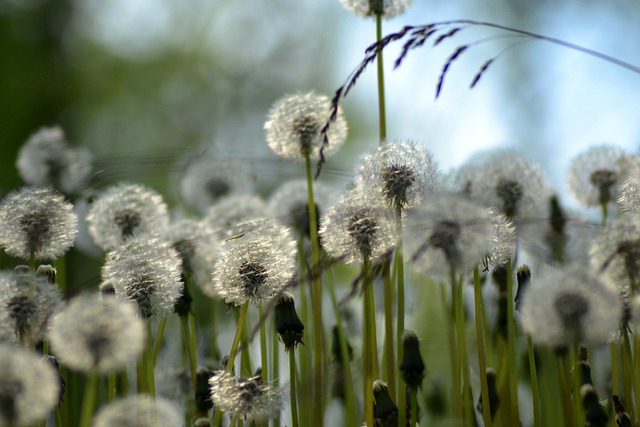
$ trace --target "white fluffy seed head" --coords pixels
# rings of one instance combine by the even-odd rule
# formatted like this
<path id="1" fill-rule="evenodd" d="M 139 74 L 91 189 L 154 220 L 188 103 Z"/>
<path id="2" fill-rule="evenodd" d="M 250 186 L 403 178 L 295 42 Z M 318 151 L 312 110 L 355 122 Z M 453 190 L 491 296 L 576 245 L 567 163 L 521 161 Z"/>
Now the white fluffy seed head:
<path id="1" fill-rule="evenodd" d="M 167 242 L 151 236 L 143 235 L 126 241 L 120 248 L 107 254 L 106 261 L 101 273 L 103 285 L 109 285 L 113 287 L 117 300 L 137 303 L 139 314 L 142 318 L 163 317 L 172 313 L 176 302 L 182 293 L 181 271 L 181 261 L 175 249 Z"/>
<path id="2" fill-rule="evenodd" d="M 48 336 L 52 349 L 64 365 L 72 369 L 88 372 L 94 370 L 104 373 L 125 368 L 128 363 L 133 361 L 144 347 L 146 331 L 144 321 L 137 317 L 137 307 L 130 303 L 122 303 L 113 298 L 105 298 L 101 300 L 95 295 L 82 295 L 75 298 L 59 313 L 53 318 Z"/>
<path id="3" fill-rule="evenodd" d="M 617 190 L 618 199 L 617 200 L 621 210 L 627 213 L 636 215 L 640 213 L 640 159 L 634 158 L 630 164 L 626 174 L 624 176 L 620 181 Z"/>
<path id="4" fill-rule="evenodd" d="M 270 216 L 269 210 L 265 202 L 259 196 L 250 194 L 239 194 L 228 197 L 209 208 L 203 220 L 206 226 L 223 236 L 232 236 L 239 233 L 236 227 L 257 218 L 266 217 Z"/>
<path id="5" fill-rule="evenodd" d="M 331 101 L 328 97 L 311 92 L 303 94 L 287 95 L 275 102 L 269 112 L 264 126 L 267 144 L 277 154 L 287 159 L 304 160 L 307 153 L 313 159 L 318 158 L 323 141 L 321 131 L 330 118 Z M 347 133 L 347 124 L 339 108 L 335 121 L 331 123 L 327 133 L 328 143 L 323 152 L 325 156 L 332 154 L 344 143 Z"/>
<path id="6" fill-rule="evenodd" d="M 348 10 L 359 16 L 366 17 L 375 17 L 376 15 L 380 15 L 384 18 L 391 18 L 403 13 L 408 8 L 412 5 L 412 0 L 341 0 L 342 5 Z"/>
<path id="7" fill-rule="evenodd" d="M 94 200 L 90 207 L 86 218 L 89 233 L 96 244 L 105 251 L 118 248 L 124 242 L 131 237 L 147 233 L 156 233 L 167 227 L 169 222 L 168 208 L 160 194 L 141 185 L 122 183 L 108 188 Z"/>
<path id="8" fill-rule="evenodd" d="M 102 408 L 96 415 L 93 422 L 93 427 L 174 427 L 183 425 L 183 418 L 179 409 L 172 402 L 158 398 L 153 398 L 147 395 L 134 395 L 112 403 Z"/>
<path id="9" fill-rule="evenodd" d="M 51 260 L 60 256 L 72 247 L 78 232 L 77 219 L 72 204 L 66 201 L 64 197 L 50 187 L 25 187 L 8 195 L 0 202 L 0 244 L 8 254 L 28 261 L 32 256 L 37 260 Z"/>

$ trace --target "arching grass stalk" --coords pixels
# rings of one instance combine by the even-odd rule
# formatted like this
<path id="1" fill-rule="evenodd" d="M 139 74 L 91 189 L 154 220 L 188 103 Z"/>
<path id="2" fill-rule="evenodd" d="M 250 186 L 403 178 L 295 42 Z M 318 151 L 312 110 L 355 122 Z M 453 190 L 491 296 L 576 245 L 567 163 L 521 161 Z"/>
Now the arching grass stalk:
<path id="1" fill-rule="evenodd" d="M 373 426 L 374 421 L 373 394 L 374 368 L 373 340 L 371 323 L 376 321 L 370 317 L 372 312 L 370 307 L 371 301 L 369 294 L 373 292 L 372 285 L 373 284 L 370 275 L 370 261 L 368 255 L 363 254 L 362 271 L 364 296 L 363 297 L 364 328 L 363 339 L 363 346 L 362 346 L 364 370 L 363 391 L 365 418 L 366 426 Z"/>
<path id="2" fill-rule="evenodd" d="M 321 279 L 318 273 L 320 256 L 317 228 L 316 209 L 313 190 L 313 182 L 312 178 L 310 154 L 307 152 L 305 155 L 305 160 L 308 195 L 308 207 L 312 260 L 312 265 L 311 269 L 313 278 L 312 293 L 313 308 L 314 342 L 313 348 L 314 350 L 314 389 L 313 396 L 314 422 L 316 426 L 323 426 L 323 392 L 322 383 L 323 377 L 322 372 L 323 362 L 323 332 L 322 309 L 322 296 Z"/>
<path id="3" fill-rule="evenodd" d="M 535 359 L 534 348 L 531 336 L 527 334 L 527 342 L 528 356 L 530 375 L 533 409 L 534 427 L 541 427 L 540 396 L 539 391 L 537 371 Z"/>
<path id="4" fill-rule="evenodd" d="M 350 365 L 350 356 L 345 334 L 344 327 L 333 285 L 334 281 L 330 270 L 327 275 L 327 285 L 335 316 L 338 333 L 338 337 L 340 348 L 340 353 L 343 369 L 343 377 L 345 401 L 345 409 L 347 425 L 359 425 L 358 413 Z"/>
<path id="5" fill-rule="evenodd" d="M 83 399 L 81 417 L 79 427 L 89 427 L 96 404 L 99 380 L 99 372 L 93 370 L 88 373 L 85 385 L 84 397 Z"/>
<path id="6" fill-rule="evenodd" d="M 480 375 L 482 406 L 482 414 L 485 427 L 490 427 L 493 425 L 491 415 L 489 393 L 487 378 L 486 373 L 487 367 L 485 353 L 484 322 L 485 313 L 482 304 L 482 293 L 479 274 L 479 269 L 476 264 L 473 271 L 474 285 L 475 324 L 476 330 L 476 334 L 478 357 L 478 363 Z"/>

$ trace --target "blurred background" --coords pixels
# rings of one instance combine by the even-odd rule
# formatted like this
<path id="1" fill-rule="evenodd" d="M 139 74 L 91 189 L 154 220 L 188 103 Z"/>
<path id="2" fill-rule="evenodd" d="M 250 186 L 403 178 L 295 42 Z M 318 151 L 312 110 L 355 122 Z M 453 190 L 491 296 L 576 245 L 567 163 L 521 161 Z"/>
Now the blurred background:
<path id="1" fill-rule="evenodd" d="M 193 0 L 178 2 L 170 0 L 0 0 L 0 145 L 0 192 L 7 192 L 21 184 L 15 168 L 16 152 L 32 132 L 43 126 L 62 125 L 71 144 L 87 146 L 96 158 L 97 173 L 109 178 L 148 182 L 170 198 L 172 182 L 179 170 L 174 161 L 209 143 L 256 161 L 254 170 L 264 193 L 275 185 L 280 168 L 264 142 L 263 121 L 271 104 L 286 93 L 313 90 L 331 95 L 362 59 L 365 47 L 375 40 L 375 21 L 358 17 L 345 10 L 337 0 L 256 1 Z M 460 164 L 480 149 L 498 146 L 518 147 L 543 165 L 557 190 L 563 192 L 567 163 L 577 153 L 594 144 L 613 143 L 637 152 L 640 122 L 637 115 L 640 75 L 589 56 L 546 43 L 512 38 L 486 39 L 502 32 L 470 26 L 451 39 L 434 48 L 431 44 L 412 52 L 399 70 L 391 71 L 398 46 L 385 50 L 389 139 L 408 138 L 429 146 L 444 170 Z M 415 0 L 408 13 L 383 23 L 383 34 L 399 30 L 404 25 L 459 18 L 489 21 L 548 35 L 597 50 L 631 63 L 640 65 L 640 5 L 636 0 L 593 1 L 463 0 Z M 358 156 L 377 144 L 377 111 L 374 67 L 367 71 L 343 106 L 350 126 L 349 142 L 334 162 L 346 180 Z M 453 64 L 439 99 L 434 101 L 434 88 L 445 60 L 459 44 L 483 40 Z M 481 65 L 489 58 L 501 54 L 474 90 L 468 86 Z"/>

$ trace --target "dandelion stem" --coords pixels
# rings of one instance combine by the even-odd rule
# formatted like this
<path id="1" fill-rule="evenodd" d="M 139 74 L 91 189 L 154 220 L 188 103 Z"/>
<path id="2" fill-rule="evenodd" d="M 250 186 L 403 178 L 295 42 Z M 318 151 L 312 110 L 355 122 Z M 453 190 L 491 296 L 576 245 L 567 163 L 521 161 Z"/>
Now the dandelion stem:
<path id="1" fill-rule="evenodd" d="M 79 427 L 89 427 L 94 410 L 97 398 L 99 375 L 97 372 L 92 370 L 92 371 L 88 373 L 82 407 L 81 417 Z"/>
<path id="2" fill-rule="evenodd" d="M 155 342 L 153 346 L 152 356 L 152 360 L 153 366 L 155 366 L 159 352 L 162 342 L 162 340 L 166 326 L 168 317 L 164 316 L 159 322 Z"/>
<path id="3" fill-rule="evenodd" d="M 304 345 L 298 350 L 298 354 L 300 369 L 300 383 L 307 387 L 312 384 L 311 365 L 311 354 L 308 346 Z M 299 287 L 300 294 L 301 310 L 301 320 L 304 325 L 309 325 L 309 313 L 305 283 Z M 299 277 L 305 277 L 306 267 L 306 258 L 304 240 L 304 234 L 301 233 L 299 240 L 299 248 L 298 252 L 299 262 Z M 301 389 L 300 394 L 299 405 L 301 414 L 311 414 L 311 406 L 310 393 L 305 389 Z M 310 328 L 306 328 L 305 333 L 307 339 L 312 333 Z M 311 338 L 306 341 L 311 343 Z"/>
<path id="4" fill-rule="evenodd" d="M 540 398 L 538 383 L 537 371 L 533 343 L 531 335 L 527 335 L 527 341 L 528 357 L 530 373 L 531 388 L 533 405 L 533 409 L 534 427 L 541 427 Z"/>
<path id="5" fill-rule="evenodd" d="M 115 400 L 116 392 L 116 373 L 115 371 L 111 371 L 108 375 L 108 402 L 111 402 Z"/>
<path id="6" fill-rule="evenodd" d="M 296 382 L 296 367 L 295 352 L 293 348 L 288 350 L 289 356 L 290 382 L 290 403 L 292 423 L 292 427 L 299 427 L 298 420 L 297 397 Z"/>
<path id="7" fill-rule="evenodd" d="M 419 419 L 418 415 L 417 394 L 417 390 L 412 388 L 410 391 L 410 404 L 411 416 L 410 414 L 411 422 L 410 426 L 414 426 L 418 425 Z M 400 410 L 399 408 L 399 412 L 407 412 L 404 410 Z"/>
<path id="8" fill-rule="evenodd" d="M 190 349 L 191 345 L 190 340 L 189 327 L 187 318 L 184 316 L 180 316 L 180 328 L 182 339 L 184 346 L 184 351 L 186 352 L 189 365 L 190 378 L 195 391 L 197 369 L 196 363 L 193 357 L 193 355 Z"/>
<path id="9" fill-rule="evenodd" d="M 403 346 L 401 338 L 404 332 L 405 326 L 404 322 L 405 310 L 404 279 L 403 237 L 402 239 L 403 227 L 401 206 L 396 206 L 396 225 L 397 243 L 396 247 L 394 265 L 397 275 L 397 313 L 396 336 L 396 351 L 397 361 L 403 360 Z M 396 374 L 398 379 L 397 392 L 397 396 L 398 408 L 406 408 L 406 402 L 405 383 L 399 371 L 399 364 L 396 367 Z M 400 423 L 406 422 L 406 410 L 399 410 L 399 425 L 405 425 Z"/>
<path id="10" fill-rule="evenodd" d="M 244 327 L 245 322 L 247 317 L 248 307 L 248 301 L 241 308 L 235 335 L 233 340 L 232 345 L 227 362 L 225 369 L 226 372 L 231 372 L 233 369 L 238 348 Z"/>
<path id="11" fill-rule="evenodd" d="M 390 258 L 383 261 L 384 312 L 385 330 L 385 341 L 384 345 L 385 353 L 385 379 L 391 396 L 396 396 L 395 371 L 396 371 L 394 335 L 393 314 L 393 290 L 391 277 Z"/>
<path id="12" fill-rule="evenodd" d="M 260 347 L 261 361 L 262 377 L 264 382 L 269 382 L 268 367 L 268 354 L 266 332 L 266 325 L 264 309 L 263 304 L 259 304 L 260 332 Z"/>
<path id="13" fill-rule="evenodd" d="M 280 378 L 279 367 L 280 363 L 279 352 L 279 336 L 274 322 L 272 332 L 272 349 L 271 358 L 272 366 L 271 370 L 272 374 L 272 381 L 275 386 L 279 386 L 280 382 Z M 280 426 L 280 412 L 278 412 L 274 418 L 273 426 Z"/>
<path id="14" fill-rule="evenodd" d="M 520 425 L 519 414 L 519 410 L 517 386 L 517 378 L 518 376 L 516 354 L 516 328 L 514 316 L 514 291 L 513 268 L 513 264 L 510 258 L 507 264 L 507 350 L 509 389 L 513 416 L 512 425 Z"/>
<path id="15" fill-rule="evenodd" d="M 454 268 L 450 266 L 450 275 L 451 305 L 451 309 L 449 323 L 449 341 L 452 365 L 453 399 L 454 411 L 456 422 L 461 423 L 464 418 L 464 409 L 462 392 L 461 363 L 461 356 L 459 346 L 459 342 L 457 342 L 457 312 L 456 307 L 457 301 L 456 282 L 456 276 Z M 444 295 L 444 286 L 443 293 Z"/>
<path id="16" fill-rule="evenodd" d="M 624 392 L 627 397 L 627 412 L 635 414 L 639 408 L 634 408 L 635 402 L 637 402 L 630 397 L 633 395 L 633 389 L 637 388 L 633 381 L 625 381 L 633 378 L 633 356 L 631 350 L 631 345 L 628 333 L 627 328 L 623 326 L 622 331 L 623 342 L 621 343 L 622 349 L 622 360 L 623 378 L 625 378 L 624 385 Z"/>
<path id="17" fill-rule="evenodd" d="M 479 372 L 480 372 L 481 394 L 483 404 L 482 407 L 482 414 L 485 427 L 492 427 L 491 412 L 488 385 L 486 373 L 487 367 L 485 353 L 484 324 L 484 312 L 481 304 L 482 292 L 480 283 L 479 270 L 478 266 L 476 265 L 473 272 L 474 282 L 475 323 L 476 330 Z M 537 424 L 535 427 L 539 427 Z"/>
<path id="18" fill-rule="evenodd" d="M 155 377 L 154 372 L 153 349 L 153 340 L 151 330 L 151 325 L 149 321 L 147 321 L 147 347 L 145 351 L 146 366 L 147 372 L 147 390 L 151 397 L 155 399 Z M 157 336 L 156 341 L 163 339 Z"/>
<path id="19" fill-rule="evenodd" d="M 620 395 L 620 363 L 618 349 L 618 344 L 615 342 L 611 342 L 610 345 L 611 376 L 612 378 L 612 395 Z"/>
<path id="20" fill-rule="evenodd" d="M 372 427 L 374 422 L 373 382 L 374 374 L 373 349 L 373 343 L 371 322 L 376 321 L 370 317 L 371 315 L 370 304 L 371 300 L 368 294 L 373 292 L 372 285 L 369 273 L 369 266 L 370 262 L 369 257 L 363 254 L 362 272 L 364 293 L 363 298 L 364 325 L 363 344 L 362 348 L 364 361 L 364 376 L 363 387 L 365 415 L 365 422 L 368 427 Z"/>

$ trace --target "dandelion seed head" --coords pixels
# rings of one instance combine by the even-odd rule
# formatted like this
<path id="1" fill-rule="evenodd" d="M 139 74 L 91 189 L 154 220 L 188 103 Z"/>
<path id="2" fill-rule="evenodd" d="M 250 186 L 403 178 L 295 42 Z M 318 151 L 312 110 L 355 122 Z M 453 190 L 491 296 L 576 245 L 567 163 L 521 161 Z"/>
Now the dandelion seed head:
<path id="1" fill-rule="evenodd" d="M 620 148 L 609 145 L 600 145 L 592 147 L 575 157 L 571 162 L 567 178 L 568 187 L 576 200 L 583 206 L 600 206 L 617 200 L 617 185 L 625 175 L 632 161 L 632 156 Z"/>
<path id="2" fill-rule="evenodd" d="M 0 204 L 0 244 L 8 254 L 27 260 L 33 256 L 37 260 L 49 260 L 57 258 L 63 254 L 73 245 L 78 231 L 77 226 L 77 217 L 73 209 L 73 205 L 65 200 L 63 196 L 49 187 L 25 187 L 6 196 Z"/>
<path id="3" fill-rule="evenodd" d="M 342 5 L 348 10 L 362 17 L 369 17 L 379 15 L 388 19 L 403 13 L 408 8 L 412 5 L 412 0 L 341 0 Z"/>
<path id="4" fill-rule="evenodd" d="M 168 209 L 161 195 L 141 185 L 121 183 L 110 187 L 95 199 L 89 209 L 86 219 L 88 223 L 88 231 L 95 243 L 104 250 L 116 249 L 128 239 L 134 236 L 147 233 L 158 232 L 168 226 L 169 220 Z"/>
<path id="5" fill-rule="evenodd" d="M 489 245 L 488 255 L 488 259 L 491 264 L 495 266 L 500 265 L 505 265 L 509 259 L 515 256 L 517 244 L 517 235 L 515 225 L 503 214 L 494 209 L 490 208 L 489 212 L 493 225 L 494 232 Z"/>
<path id="6" fill-rule="evenodd" d="M 109 404 L 101 409 L 95 417 L 92 426 L 97 427 L 172 427 L 183 425 L 183 418 L 179 410 L 176 405 L 166 400 L 155 397 L 153 398 L 147 395 L 134 395 Z"/>
<path id="7" fill-rule="evenodd" d="M 238 225 L 260 217 L 270 216 L 270 212 L 268 206 L 259 196 L 246 194 L 228 196 L 227 197 L 209 208 L 202 222 L 212 230 L 221 231 L 229 236 L 239 234 Z"/>
<path id="8" fill-rule="evenodd" d="M 283 390 L 278 387 L 263 383 L 260 376 L 248 378 L 237 377 L 222 371 L 217 371 L 209 380 L 212 400 L 215 406 L 231 416 L 235 416 L 250 422 L 262 423 L 276 417 L 282 410 L 285 398 Z"/>
<path id="9" fill-rule="evenodd" d="M 21 148 L 18 154 L 17 163 L 18 172 L 26 184 L 37 186 L 44 186 L 51 185 L 66 194 L 77 192 L 82 189 L 88 178 L 91 171 L 91 156 L 87 150 L 80 148 L 72 148 L 66 142 L 63 130 L 59 126 L 50 128 L 43 128 L 34 133 Z"/>
<path id="10" fill-rule="evenodd" d="M 264 127 L 268 145 L 275 153 L 287 159 L 304 160 L 307 153 L 312 158 L 317 158 L 323 142 L 321 131 L 330 116 L 331 100 L 323 95 L 318 95 L 313 92 L 303 94 L 287 95 L 275 102 L 269 112 Z M 326 157 L 334 152 L 344 143 L 347 133 L 347 125 L 340 109 L 335 120 L 328 129 L 327 136 L 329 142 L 323 152 Z"/>
<path id="11" fill-rule="evenodd" d="M 640 160 L 634 158 L 630 163 L 628 170 L 623 179 L 621 179 L 617 189 L 618 199 L 617 199 L 620 209 L 625 212 L 631 214 L 640 214 Z"/>
<path id="12" fill-rule="evenodd" d="M 214 267 L 211 284 L 204 289 L 207 295 L 221 297 L 226 303 L 238 306 L 250 302 L 257 305 L 265 302 L 280 292 L 294 275 L 296 245 L 289 228 L 272 222 L 264 223 L 260 228 L 247 232 L 241 237 L 225 241 L 221 248 L 220 256 Z"/>
<path id="13" fill-rule="evenodd" d="M 365 157 L 359 171 L 356 185 L 364 191 L 372 191 L 386 200 L 391 207 L 409 208 L 419 204 L 425 196 L 433 191 L 437 184 L 439 173 L 435 160 L 423 145 L 402 141 L 395 141 L 378 148 L 371 154 Z"/>
<path id="14" fill-rule="evenodd" d="M 375 262 L 392 249 L 398 240 L 395 227 L 395 212 L 379 198 L 375 198 L 361 192 L 352 190 L 336 201 L 321 218 L 320 236 L 326 251 L 331 255 L 338 258 L 343 258 L 346 263 L 362 262 L 364 255 Z"/>
<path id="15" fill-rule="evenodd" d="M 103 283 L 111 285 L 118 300 L 137 303 L 139 315 L 145 318 L 166 316 L 172 313 L 176 302 L 182 293 L 181 270 L 181 261 L 175 249 L 171 247 L 170 243 L 149 235 L 144 235 L 128 240 L 118 249 L 109 253 L 101 273 Z"/>
<path id="16" fill-rule="evenodd" d="M 297 180 L 289 181 L 280 186 L 271 196 L 268 204 L 270 212 L 282 223 L 290 227 L 296 232 L 301 233 L 308 237 L 310 231 L 309 224 L 308 201 L 308 195 L 307 182 L 304 180 Z M 314 201 L 316 205 L 316 214 L 319 218 L 320 213 L 325 209 L 332 198 L 332 191 L 327 185 L 320 182 L 314 182 L 313 187 L 314 197 Z"/>
<path id="17" fill-rule="evenodd" d="M 548 267 L 538 275 L 527 290 L 523 298 L 522 312 L 524 327 L 532 336 L 536 343 L 557 347 L 577 344 L 592 345 L 603 345 L 618 330 L 622 316 L 622 305 L 616 293 L 608 287 L 589 269 L 582 265 L 571 264 L 561 268 Z"/>
<path id="18" fill-rule="evenodd" d="M 145 324 L 137 315 L 136 306 L 130 303 L 122 303 L 113 298 L 100 299 L 95 295 L 82 295 L 75 298 L 53 318 L 48 336 L 52 349 L 66 367 L 87 372 L 95 369 L 104 373 L 125 368 L 142 351 L 145 341 Z"/>
<path id="19" fill-rule="evenodd" d="M 0 391 L 0 426 L 29 425 L 42 420 L 58 402 L 59 383 L 58 374 L 50 364 L 44 361 L 34 352 L 2 342 L 0 346 Z"/>

